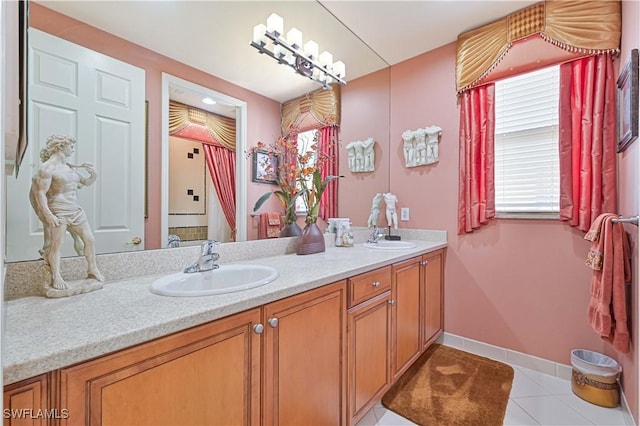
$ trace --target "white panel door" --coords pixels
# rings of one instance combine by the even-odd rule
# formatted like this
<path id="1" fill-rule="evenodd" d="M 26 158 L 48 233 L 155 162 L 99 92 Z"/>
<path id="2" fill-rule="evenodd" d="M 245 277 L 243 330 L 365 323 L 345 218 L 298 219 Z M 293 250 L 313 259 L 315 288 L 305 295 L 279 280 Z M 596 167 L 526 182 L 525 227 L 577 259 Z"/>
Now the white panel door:
<path id="1" fill-rule="evenodd" d="M 78 202 L 85 210 L 96 239 L 96 252 L 104 253 L 144 249 L 145 149 L 145 72 L 141 69 L 37 30 L 29 29 L 29 127 L 28 131 L 29 145 L 18 179 L 7 178 L 7 261 L 36 259 L 43 242 L 43 228 L 30 205 L 28 196 L 32 178 L 41 163 L 39 154 L 50 134 L 67 134 L 76 137 L 76 151 L 69 162 L 76 164 L 91 162 L 95 164 L 99 179 L 92 185 L 78 190 Z M 67 256 L 76 255 L 69 235 L 62 255 Z M 136 246 L 128 243 L 138 236 L 143 241 Z"/>

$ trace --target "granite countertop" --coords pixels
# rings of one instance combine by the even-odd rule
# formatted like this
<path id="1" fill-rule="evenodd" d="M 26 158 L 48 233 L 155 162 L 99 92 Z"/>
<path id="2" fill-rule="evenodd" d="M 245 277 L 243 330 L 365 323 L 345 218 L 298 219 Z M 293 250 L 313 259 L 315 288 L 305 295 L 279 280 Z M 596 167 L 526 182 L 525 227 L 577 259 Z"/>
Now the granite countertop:
<path id="1" fill-rule="evenodd" d="M 417 244 L 414 249 L 398 250 L 377 250 L 365 248 L 358 244 L 351 248 L 329 247 L 324 253 L 302 256 L 291 254 L 257 258 L 238 262 L 221 262 L 222 264 L 247 263 L 268 265 L 276 268 L 281 275 L 276 281 L 260 287 L 233 293 L 196 297 L 171 297 L 155 295 L 148 290 L 152 282 L 165 274 L 151 275 L 108 283 L 98 291 L 62 299 L 48 299 L 40 297 L 26 297 L 6 302 L 6 330 L 4 335 L 3 372 L 4 383 L 8 384 L 80 362 L 258 306 L 447 246 L 445 241 L 411 240 Z"/>

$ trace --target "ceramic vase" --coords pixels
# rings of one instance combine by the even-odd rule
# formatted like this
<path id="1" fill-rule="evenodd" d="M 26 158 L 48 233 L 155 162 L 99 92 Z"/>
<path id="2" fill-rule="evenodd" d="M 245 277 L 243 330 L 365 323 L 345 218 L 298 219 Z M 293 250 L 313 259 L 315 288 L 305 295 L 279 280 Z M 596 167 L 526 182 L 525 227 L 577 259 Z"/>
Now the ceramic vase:
<path id="1" fill-rule="evenodd" d="M 293 223 L 286 223 L 280 232 L 279 237 L 294 237 L 298 236 L 302 234 L 302 230 L 299 225 L 295 222 L 291 222 Z"/>
<path id="2" fill-rule="evenodd" d="M 296 253 L 299 255 L 304 255 L 325 252 L 325 244 L 324 235 L 320 230 L 318 226 L 315 222 L 307 223 L 298 239 Z"/>

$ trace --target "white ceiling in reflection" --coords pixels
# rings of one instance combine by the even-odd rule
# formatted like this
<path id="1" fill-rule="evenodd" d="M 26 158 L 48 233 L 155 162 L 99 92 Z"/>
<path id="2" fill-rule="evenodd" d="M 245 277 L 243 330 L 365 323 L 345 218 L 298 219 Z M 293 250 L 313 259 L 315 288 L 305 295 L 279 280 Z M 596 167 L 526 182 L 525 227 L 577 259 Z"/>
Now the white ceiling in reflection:
<path id="1" fill-rule="evenodd" d="M 365 0 L 353 1 L 330 0 L 312 1 L 178 1 L 174 0 L 160 1 L 38 1 L 45 6 L 203 71 L 280 102 L 288 100 L 318 88 L 318 84 L 296 73 L 250 46 L 254 26 L 265 21 L 273 11 L 284 18 L 285 33 L 293 26 L 302 30 L 304 43 L 311 38 L 320 45 L 320 51 L 327 50 L 333 54 L 335 60 L 342 60 L 346 65 L 347 82 L 454 41 L 460 33 L 492 21 L 536 2 L 532 1 L 464 1 L 452 0 L 430 1 L 369 1 Z"/>

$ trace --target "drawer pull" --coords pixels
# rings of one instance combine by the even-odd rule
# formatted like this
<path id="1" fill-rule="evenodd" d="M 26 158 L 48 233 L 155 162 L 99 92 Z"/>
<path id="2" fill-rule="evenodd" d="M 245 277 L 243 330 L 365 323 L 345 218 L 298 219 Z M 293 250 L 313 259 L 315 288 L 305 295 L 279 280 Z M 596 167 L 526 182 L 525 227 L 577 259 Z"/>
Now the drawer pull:
<path id="1" fill-rule="evenodd" d="M 389 305 L 394 306 L 396 305 L 396 301 L 392 299 L 393 300 L 390 300 L 388 301 Z"/>
<path id="2" fill-rule="evenodd" d="M 269 326 L 273 328 L 276 328 L 278 325 L 278 319 L 274 317 L 275 318 L 270 318 L 268 321 Z"/>
<path id="3" fill-rule="evenodd" d="M 380 286 L 380 282 L 378 281 L 373 282 L 372 284 L 374 288 L 379 288 Z"/>
<path id="4" fill-rule="evenodd" d="M 264 330 L 264 328 L 263 324 L 259 323 L 260 324 L 255 324 L 253 327 L 254 332 L 257 334 L 262 334 Z"/>

